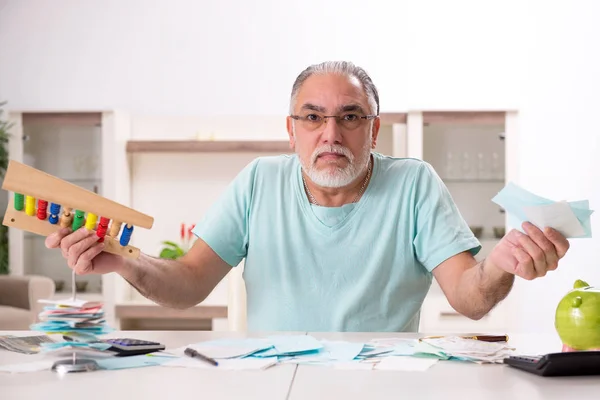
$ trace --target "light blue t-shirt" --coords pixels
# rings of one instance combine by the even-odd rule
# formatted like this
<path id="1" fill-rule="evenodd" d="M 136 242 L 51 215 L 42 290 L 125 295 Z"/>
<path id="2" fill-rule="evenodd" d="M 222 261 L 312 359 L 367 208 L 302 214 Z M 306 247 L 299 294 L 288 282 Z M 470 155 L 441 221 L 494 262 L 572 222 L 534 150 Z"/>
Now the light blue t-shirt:
<path id="1" fill-rule="evenodd" d="M 395 158 L 373 153 L 374 163 L 371 180 L 359 202 L 338 207 L 321 207 L 310 204 L 303 186 L 299 161 L 296 155 L 259 157 L 243 169 L 195 228 L 194 233 L 205 242 L 231 266 L 237 266 L 245 257 L 244 278 L 246 283 L 248 330 L 256 331 L 418 331 L 421 305 L 432 283 L 432 270 L 446 259 L 463 251 L 478 252 L 481 246 L 460 214 L 445 186 L 428 163 L 417 159 Z"/>

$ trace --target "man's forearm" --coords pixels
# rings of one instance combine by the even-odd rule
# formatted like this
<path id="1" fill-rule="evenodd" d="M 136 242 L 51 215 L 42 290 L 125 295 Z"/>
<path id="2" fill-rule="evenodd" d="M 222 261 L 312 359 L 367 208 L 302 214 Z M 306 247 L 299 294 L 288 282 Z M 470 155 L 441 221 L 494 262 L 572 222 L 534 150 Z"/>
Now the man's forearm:
<path id="1" fill-rule="evenodd" d="M 203 288 L 197 272 L 190 266 L 175 260 L 156 258 L 143 254 L 136 260 L 128 259 L 123 269 L 117 272 L 146 298 L 166 307 L 182 309 L 191 307 L 202 301 L 210 292 L 210 288 Z"/>
<path id="2" fill-rule="evenodd" d="M 514 275 L 501 270 L 485 260 L 464 272 L 456 288 L 455 304 L 452 306 L 460 313 L 473 319 L 479 319 L 486 315 L 489 311 L 507 296 L 511 289 L 514 281 Z"/>

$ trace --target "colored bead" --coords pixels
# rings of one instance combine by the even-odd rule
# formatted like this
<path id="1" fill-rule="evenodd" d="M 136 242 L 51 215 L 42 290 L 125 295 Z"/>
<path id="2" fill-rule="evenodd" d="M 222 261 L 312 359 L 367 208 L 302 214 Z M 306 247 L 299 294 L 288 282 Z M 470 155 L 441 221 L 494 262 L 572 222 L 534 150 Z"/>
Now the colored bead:
<path id="1" fill-rule="evenodd" d="M 111 237 L 116 238 L 119 234 L 121 227 L 122 223 L 117 221 L 113 221 L 110 227 L 110 232 L 107 234 Z"/>
<path id="2" fill-rule="evenodd" d="M 50 210 L 50 214 L 59 216 L 58 215 L 60 212 L 60 205 L 55 203 L 51 203 Z"/>
<path id="3" fill-rule="evenodd" d="M 127 246 L 130 240 L 133 230 L 133 225 L 131 225 L 127 224 L 124 228 L 120 238 L 120 242 L 121 246 Z"/>
<path id="4" fill-rule="evenodd" d="M 48 201 L 43 200 L 39 199 L 38 201 L 37 218 L 41 220 L 45 220 L 47 217 L 47 213 Z"/>
<path id="5" fill-rule="evenodd" d="M 51 203 L 50 210 L 49 222 L 52 224 L 57 224 L 59 219 L 58 216 L 60 212 L 60 205 L 59 205 L 55 203 Z"/>
<path id="6" fill-rule="evenodd" d="M 60 222 L 60 226 L 64 228 L 67 227 L 71 226 L 72 223 L 73 215 L 70 208 L 65 207 L 63 210 L 63 214 L 61 215 Z"/>
<path id="7" fill-rule="evenodd" d="M 109 222 L 110 221 L 109 219 L 105 217 L 101 217 L 98 226 L 96 233 L 99 238 L 98 242 L 103 242 L 107 231 Z"/>
<path id="8" fill-rule="evenodd" d="M 94 230 L 96 227 L 97 217 L 98 216 L 92 213 L 88 213 L 85 225 L 87 230 Z"/>
<path id="9" fill-rule="evenodd" d="M 83 226 L 85 222 L 85 212 L 80 210 L 76 210 L 75 215 L 73 219 L 72 228 L 73 231 L 77 230 Z"/>
<path id="10" fill-rule="evenodd" d="M 19 193 L 15 193 L 14 196 L 14 208 L 19 211 L 22 211 L 24 207 L 24 195 Z"/>
<path id="11" fill-rule="evenodd" d="M 25 201 L 26 214 L 30 216 L 33 216 L 35 213 L 35 198 L 31 196 L 26 196 Z"/>

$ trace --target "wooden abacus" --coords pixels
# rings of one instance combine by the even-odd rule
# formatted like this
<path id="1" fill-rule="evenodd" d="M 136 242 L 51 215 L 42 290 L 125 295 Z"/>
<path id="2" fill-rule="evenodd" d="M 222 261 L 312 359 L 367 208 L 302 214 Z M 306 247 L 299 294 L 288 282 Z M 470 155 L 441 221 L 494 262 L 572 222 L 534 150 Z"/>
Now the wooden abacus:
<path id="1" fill-rule="evenodd" d="M 71 227 L 74 231 L 84 226 L 90 230 L 95 230 L 98 240 L 105 243 L 104 251 L 122 256 L 136 258 L 140 256 L 140 250 L 129 245 L 134 226 L 150 229 L 154 222 L 153 218 L 88 190 L 24 164 L 10 159 L 2 188 L 15 194 L 11 196 L 2 225 L 45 236 L 66 227 Z"/>

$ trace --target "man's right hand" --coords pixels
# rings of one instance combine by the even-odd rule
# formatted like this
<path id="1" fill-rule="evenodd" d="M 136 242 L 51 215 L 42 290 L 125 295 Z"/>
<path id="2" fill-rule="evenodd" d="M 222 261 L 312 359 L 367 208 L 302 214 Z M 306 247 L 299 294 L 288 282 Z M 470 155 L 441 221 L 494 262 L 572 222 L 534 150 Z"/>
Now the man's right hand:
<path id="1" fill-rule="evenodd" d="M 69 228 L 64 228 L 48 236 L 45 241 L 46 248 L 59 248 L 69 267 L 73 269 L 78 275 L 93 274 L 103 274 L 120 271 L 125 265 L 125 259 L 121 256 L 103 251 L 104 247 L 104 243 L 98 242 L 98 238 L 95 231 L 83 227 L 74 232 Z"/>

